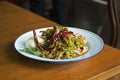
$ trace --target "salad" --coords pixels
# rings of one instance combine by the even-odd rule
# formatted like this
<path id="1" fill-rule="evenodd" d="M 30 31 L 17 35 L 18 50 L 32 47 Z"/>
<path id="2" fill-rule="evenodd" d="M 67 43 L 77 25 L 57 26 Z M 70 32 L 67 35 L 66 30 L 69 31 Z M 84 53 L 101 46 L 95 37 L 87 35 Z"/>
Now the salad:
<path id="1" fill-rule="evenodd" d="M 89 49 L 87 45 L 87 41 L 84 36 L 78 34 L 74 34 L 71 30 L 70 32 L 67 27 L 61 26 L 55 26 L 51 28 L 48 28 L 48 29 L 44 31 L 40 31 L 40 34 L 42 35 L 36 35 L 36 31 L 34 29 L 33 32 L 33 36 L 28 39 L 25 43 L 25 47 L 23 51 L 40 57 L 52 59 L 69 59 L 77 57 L 87 53 Z"/>

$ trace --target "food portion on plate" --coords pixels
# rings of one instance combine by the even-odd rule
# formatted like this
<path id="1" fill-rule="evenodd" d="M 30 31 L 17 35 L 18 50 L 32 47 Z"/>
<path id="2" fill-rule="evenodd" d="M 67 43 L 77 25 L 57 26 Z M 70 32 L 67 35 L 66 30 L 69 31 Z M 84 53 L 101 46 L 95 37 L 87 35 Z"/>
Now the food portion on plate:
<path id="1" fill-rule="evenodd" d="M 38 33 L 37 35 L 35 30 L 33 30 L 33 36 L 28 39 L 25 43 L 25 48 L 22 50 L 27 53 L 28 53 L 41 57 L 51 59 L 61 60 L 62 59 L 69 59 L 84 55 L 85 54 L 87 53 L 89 49 L 87 45 L 87 41 L 84 36 L 83 36 L 79 34 L 75 34 L 71 31 L 69 31 L 67 27 L 61 26 L 55 26 L 51 28 L 48 28 L 45 30 L 39 32 L 39 36 Z"/>

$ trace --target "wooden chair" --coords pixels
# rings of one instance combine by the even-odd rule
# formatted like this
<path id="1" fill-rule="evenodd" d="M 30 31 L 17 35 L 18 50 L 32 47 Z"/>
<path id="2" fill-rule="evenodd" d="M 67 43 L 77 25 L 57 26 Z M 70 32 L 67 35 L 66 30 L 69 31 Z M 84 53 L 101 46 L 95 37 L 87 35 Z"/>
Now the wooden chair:
<path id="1" fill-rule="evenodd" d="M 104 42 L 113 47 L 117 47 L 118 39 L 119 32 L 118 34 L 119 28 L 119 19 L 117 7 L 117 3 L 115 2 L 118 0 L 107 0 L 108 5 L 107 3 L 108 14 L 108 18 L 107 16 L 108 20 L 107 18 L 108 24 L 103 27 L 104 28 L 106 28 L 106 30 L 103 29 L 101 35 L 102 39 L 103 37 Z"/>
<path id="2" fill-rule="evenodd" d="M 119 28 L 118 30 L 119 26 L 119 18 L 117 8 L 117 7 L 116 3 L 117 5 L 116 0 L 107 0 L 108 2 L 108 8 L 110 20 L 112 32 L 111 30 L 111 38 L 110 45 L 114 47 L 116 47 L 118 39 L 118 32 Z"/>

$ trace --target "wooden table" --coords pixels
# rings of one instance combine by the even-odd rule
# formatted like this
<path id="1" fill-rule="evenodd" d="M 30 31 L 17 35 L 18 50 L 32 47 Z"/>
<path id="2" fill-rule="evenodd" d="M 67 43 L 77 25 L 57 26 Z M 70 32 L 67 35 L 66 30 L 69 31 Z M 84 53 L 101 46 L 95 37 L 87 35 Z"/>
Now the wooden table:
<path id="1" fill-rule="evenodd" d="M 43 62 L 27 58 L 21 55 L 15 50 L 14 45 L 15 40 L 22 34 L 26 32 L 37 28 L 41 28 L 47 26 L 51 26 L 60 25 L 50 20 L 49 20 L 30 12 L 15 5 L 5 1 L 0 1 L 0 80 L 87 80 L 85 79 L 92 80 L 102 80 L 107 79 L 111 77 L 120 73 L 120 51 L 105 44 L 104 49 L 97 55 L 91 58 L 81 61 L 69 63 L 62 64 L 58 64 Z"/>

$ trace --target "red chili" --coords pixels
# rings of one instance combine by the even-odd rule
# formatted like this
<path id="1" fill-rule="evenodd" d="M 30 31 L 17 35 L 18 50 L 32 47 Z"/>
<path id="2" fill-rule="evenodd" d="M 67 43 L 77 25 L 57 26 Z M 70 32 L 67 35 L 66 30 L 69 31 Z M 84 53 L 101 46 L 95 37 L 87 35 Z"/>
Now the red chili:
<path id="1" fill-rule="evenodd" d="M 62 31 L 61 31 L 57 34 L 54 36 L 52 40 L 54 41 L 52 42 L 56 42 L 59 38 L 60 40 L 60 37 L 65 33 L 69 31 L 66 29 Z"/>
<path id="2" fill-rule="evenodd" d="M 57 34 L 57 28 L 55 27 L 53 27 L 54 31 L 53 33 L 53 37 L 51 38 L 54 38 Z"/>
<path id="3" fill-rule="evenodd" d="M 41 50 L 43 50 L 43 48 L 41 44 L 39 44 L 36 34 L 35 30 L 33 30 L 34 38 L 35 43 L 37 47 Z"/>
<path id="4" fill-rule="evenodd" d="M 68 31 L 70 32 L 66 32 L 62 35 L 64 36 L 68 36 L 68 37 L 74 34 L 73 33 L 72 31 Z"/>

